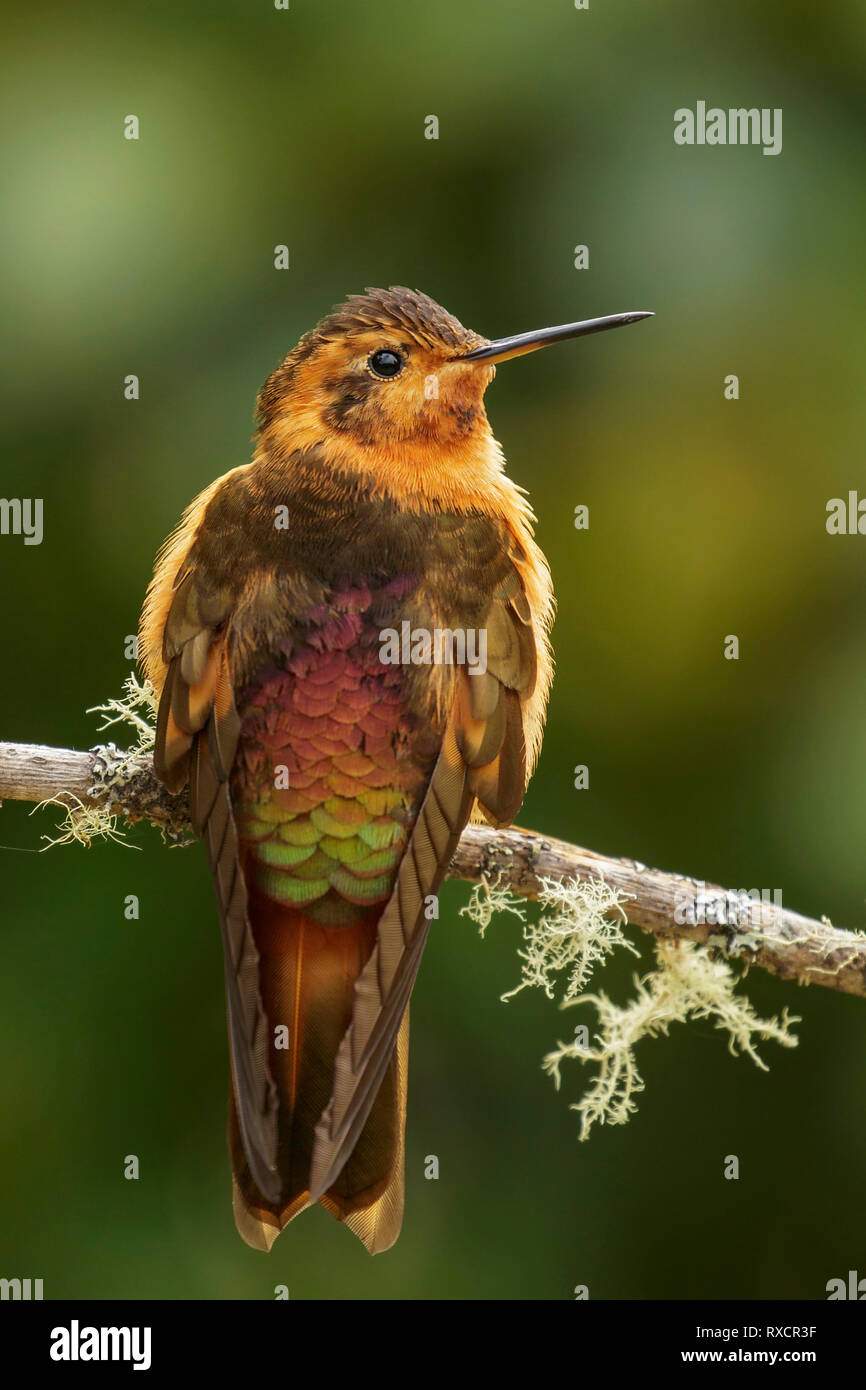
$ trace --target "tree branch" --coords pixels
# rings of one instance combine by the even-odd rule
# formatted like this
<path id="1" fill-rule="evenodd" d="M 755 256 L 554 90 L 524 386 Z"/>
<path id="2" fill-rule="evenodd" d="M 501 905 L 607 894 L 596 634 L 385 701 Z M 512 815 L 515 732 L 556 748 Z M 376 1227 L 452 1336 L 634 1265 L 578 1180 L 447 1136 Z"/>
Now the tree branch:
<path id="1" fill-rule="evenodd" d="M 476 883 L 497 881 L 521 898 L 535 898 L 545 879 L 603 879 L 611 889 L 630 898 L 625 907 L 629 922 L 660 938 L 676 937 L 699 942 L 731 958 L 740 957 L 781 978 L 866 997 L 866 937 L 796 913 L 776 903 L 746 901 L 740 894 L 684 876 L 651 869 L 633 860 L 613 858 L 529 831 L 515 828 L 503 831 L 472 825 L 466 828 L 450 867 L 450 876 Z M 0 798 L 36 803 L 51 799 L 67 805 L 101 809 L 132 822 L 148 820 L 177 840 L 190 835 L 185 793 L 174 797 L 156 780 L 148 754 L 130 755 L 109 743 L 85 752 L 34 745 L 0 742 Z"/>

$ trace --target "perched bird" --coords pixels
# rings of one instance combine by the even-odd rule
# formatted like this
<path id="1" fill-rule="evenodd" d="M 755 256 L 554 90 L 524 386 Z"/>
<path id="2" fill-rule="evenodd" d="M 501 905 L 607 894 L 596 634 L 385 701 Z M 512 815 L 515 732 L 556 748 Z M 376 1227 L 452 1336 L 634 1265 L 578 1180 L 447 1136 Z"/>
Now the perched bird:
<path id="1" fill-rule="evenodd" d="M 461 324 L 425 294 L 395 287 L 352 297 L 305 335 L 265 383 L 259 397 L 254 460 L 218 478 L 195 499 L 159 554 L 141 618 L 140 649 L 146 674 L 161 695 L 154 758 L 158 778 L 176 792 L 188 781 L 190 814 L 209 856 L 222 928 L 232 1077 L 229 1129 L 236 1226 L 249 1245 L 266 1250 L 300 1210 L 318 1201 L 376 1253 L 393 1245 L 402 1223 L 409 1001 L 443 875 L 473 809 L 497 827 L 513 821 L 539 752 L 552 668 L 548 636 L 554 606 L 547 562 L 532 538 L 533 516 L 521 490 L 507 478 L 482 402 L 497 363 L 553 342 L 629 323 L 646 315 L 624 314 L 489 342 Z"/>

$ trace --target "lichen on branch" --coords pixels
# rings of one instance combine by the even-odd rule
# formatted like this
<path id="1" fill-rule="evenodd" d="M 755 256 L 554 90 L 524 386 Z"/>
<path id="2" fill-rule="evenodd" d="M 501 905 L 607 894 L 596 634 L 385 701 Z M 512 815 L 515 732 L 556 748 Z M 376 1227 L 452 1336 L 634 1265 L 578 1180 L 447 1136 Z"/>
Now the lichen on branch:
<path id="1" fill-rule="evenodd" d="M 115 791 L 121 790 L 135 780 L 143 757 L 150 757 L 154 746 L 158 699 L 150 681 L 139 682 L 134 672 L 130 672 L 123 684 L 123 698 L 109 698 L 105 703 L 88 708 L 87 714 L 101 714 L 105 717 L 98 726 L 98 733 L 118 725 L 134 733 L 136 742 L 122 750 L 112 743 L 105 747 L 112 754 L 111 785 Z M 64 820 L 57 826 L 58 834 L 41 836 L 46 842 L 43 849 L 74 842 L 90 847 L 94 839 L 105 838 L 133 848 L 119 822 L 122 813 L 113 809 L 108 801 L 90 798 L 86 801 L 72 793 L 45 798 L 34 807 L 34 812 L 50 805 L 59 806 L 64 812 Z M 108 759 L 103 757 L 102 764 L 107 765 Z"/>
<path id="2" fill-rule="evenodd" d="M 640 954 L 622 931 L 627 919 L 623 906 L 629 897 L 610 888 L 601 877 L 584 880 L 541 878 L 539 897 L 541 912 L 537 923 L 527 919 L 524 901 L 516 897 L 498 878 L 475 885 L 468 904 L 460 912 L 477 923 L 482 936 L 496 912 L 509 912 L 523 921 L 523 949 L 517 949 L 522 962 L 520 983 L 501 997 L 508 1000 L 527 988 L 540 987 L 549 999 L 554 999 L 561 975 L 565 975 L 563 1002 L 573 1002 L 586 985 L 596 964 L 600 964 L 617 947 Z"/>
<path id="3" fill-rule="evenodd" d="M 645 1087 L 636 1063 L 635 1046 L 640 1040 L 666 1034 L 672 1023 L 709 1018 L 728 1035 L 728 1048 L 733 1054 L 744 1053 L 761 1069 L 768 1070 L 757 1050 L 757 1042 L 770 1040 L 789 1048 L 798 1043 L 790 1027 L 800 1019 L 784 1010 L 779 1018 L 762 1019 L 747 998 L 734 992 L 740 979 L 726 960 L 715 959 L 707 949 L 693 942 L 672 939 L 656 941 L 656 966 L 642 977 L 634 975 L 635 996 L 624 1006 L 615 1005 L 605 993 L 581 993 L 593 972 L 617 947 L 639 954 L 622 930 L 626 920 L 623 899 L 601 878 L 593 880 L 540 880 L 538 922 L 528 922 L 524 906 L 499 879 L 476 884 L 469 903 L 462 911 L 478 924 L 483 934 L 496 912 L 510 912 L 523 921 L 522 980 L 502 998 L 509 999 L 525 988 L 540 988 L 551 1000 L 560 992 L 560 1008 L 592 1003 L 597 1011 L 597 1030 L 590 1045 L 588 1026 L 578 1025 L 572 1042 L 559 1042 L 541 1064 L 560 1089 L 563 1062 L 573 1060 L 599 1068 L 581 1100 L 570 1106 L 581 1115 L 580 1140 L 586 1140 L 594 1124 L 624 1124 L 637 1109 L 635 1098 Z"/>

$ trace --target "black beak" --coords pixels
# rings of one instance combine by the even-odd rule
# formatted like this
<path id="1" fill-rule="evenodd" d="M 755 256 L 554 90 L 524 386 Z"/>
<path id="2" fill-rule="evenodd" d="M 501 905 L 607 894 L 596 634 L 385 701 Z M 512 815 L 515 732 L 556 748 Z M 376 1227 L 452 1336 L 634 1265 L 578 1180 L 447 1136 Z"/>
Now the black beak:
<path id="1" fill-rule="evenodd" d="M 554 343 L 627 325 L 652 316 L 652 311 L 634 311 L 552 327 L 499 339 L 477 348 L 455 359 L 467 362 L 484 361 L 490 363 L 497 363 L 535 351 Z"/>

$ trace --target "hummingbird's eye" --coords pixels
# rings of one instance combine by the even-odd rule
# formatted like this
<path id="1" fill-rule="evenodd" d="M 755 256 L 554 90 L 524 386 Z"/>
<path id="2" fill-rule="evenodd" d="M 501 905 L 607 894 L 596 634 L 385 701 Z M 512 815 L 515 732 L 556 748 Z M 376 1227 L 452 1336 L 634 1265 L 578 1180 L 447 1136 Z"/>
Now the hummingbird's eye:
<path id="1" fill-rule="evenodd" d="M 368 360 L 368 366 L 375 375 L 385 378 L 392 378 L 400 372 L 404 364 L 403 358 L 397 353 L 388 349 L 380 349 L 371 354 Z"/>

